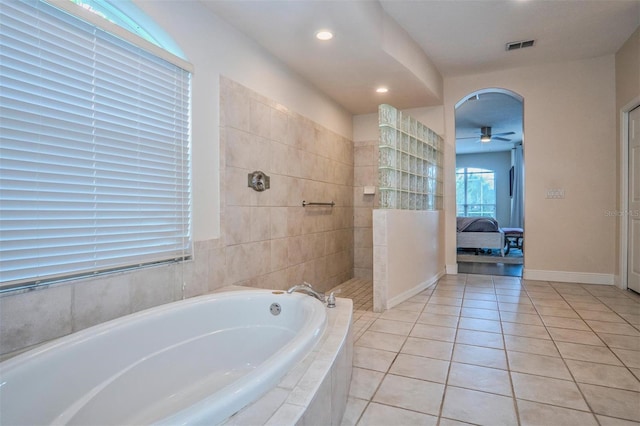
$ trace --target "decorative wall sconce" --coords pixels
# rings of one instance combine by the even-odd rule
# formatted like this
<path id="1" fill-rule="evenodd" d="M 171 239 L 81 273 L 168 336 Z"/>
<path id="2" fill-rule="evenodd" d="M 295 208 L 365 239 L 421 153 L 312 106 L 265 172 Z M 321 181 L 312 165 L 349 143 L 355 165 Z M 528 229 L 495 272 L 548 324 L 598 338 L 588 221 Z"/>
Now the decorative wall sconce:
<path id="1" fill-rule="evenodd" d="M 264 172 L 260 171 L 255 171 L 248 174 L 248 186 L 252 188 L 256 191 L 261 192 L 265 190 L 270 188 L 270 177 L 265 174 Z"/>

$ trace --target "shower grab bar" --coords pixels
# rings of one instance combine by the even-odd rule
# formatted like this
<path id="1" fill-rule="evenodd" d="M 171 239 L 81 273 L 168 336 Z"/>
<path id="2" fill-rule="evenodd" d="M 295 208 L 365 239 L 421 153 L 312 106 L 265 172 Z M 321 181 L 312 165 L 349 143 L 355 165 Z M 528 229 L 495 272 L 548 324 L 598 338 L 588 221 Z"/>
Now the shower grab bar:
<path id="1" fill-rule="evenodd" d="M 302 206 L 304 207 L 309 206 L 335 206 L 335 202 L 331 201 L 332 202 L 307 202 L 303 200 L 302 202 Z"/>

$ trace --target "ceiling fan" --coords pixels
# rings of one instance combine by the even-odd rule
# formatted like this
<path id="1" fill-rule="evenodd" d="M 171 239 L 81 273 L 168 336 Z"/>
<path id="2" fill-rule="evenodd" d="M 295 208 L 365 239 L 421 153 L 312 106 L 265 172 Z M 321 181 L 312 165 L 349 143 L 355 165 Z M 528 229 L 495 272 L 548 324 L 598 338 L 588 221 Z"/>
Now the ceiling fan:
<path id="1" fill-rule="evenodd" d="M 515 132 L 505 132 L 496 134 L 492 134 L 490 126 L 485 126 L 480 128 L 481 132 L 480 135 L 470 137 L 458 138 L 459 139 L 474 139 L 479 138 L 479 142 L 486 143 L 491 142 L 492 140 L 509 141 L 511 140 L 501 136 L 506 136 L 515 134 Z"/>

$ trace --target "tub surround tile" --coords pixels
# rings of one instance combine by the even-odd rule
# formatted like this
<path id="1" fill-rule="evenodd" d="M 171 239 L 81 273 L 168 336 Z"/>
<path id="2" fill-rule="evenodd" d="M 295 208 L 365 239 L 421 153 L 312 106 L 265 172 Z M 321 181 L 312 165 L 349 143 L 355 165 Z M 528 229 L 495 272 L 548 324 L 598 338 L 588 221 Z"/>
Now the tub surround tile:
<path id="1" fill-rule="evenodd" d="M 61 284 L 45 289 L 38 289 L 18 294 L 0 297 L 0 345 L 3 354 L 14 351 L 71 333 L 73 328 L 72 315 L 73 285 Z"/>

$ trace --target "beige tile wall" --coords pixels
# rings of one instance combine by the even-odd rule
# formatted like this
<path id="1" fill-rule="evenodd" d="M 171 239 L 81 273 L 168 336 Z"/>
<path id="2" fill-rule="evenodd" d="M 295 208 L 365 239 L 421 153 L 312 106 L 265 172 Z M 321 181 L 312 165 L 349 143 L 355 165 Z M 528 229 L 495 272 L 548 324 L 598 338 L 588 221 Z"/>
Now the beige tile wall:
<path id="1" fill-rule="evenodd" d="M 354 270 L 353 275 L 357 278 L 373 280 L 373 250 L 372 213 L 373 209 L 378 207 L 379 195 L 377 190 L 378 182 L 378 140 L 354 142 Z M 364 195 L 364 186 L 376 186 L 376 195 Z"/>
<path id="2" fill-rule="evenodd" d="M 305 280 L 324 291 L 352 277 L 354 260 L 353 225 L 354 150 L 352 141 L 346 139 L 229 79 L 221 77 L 221 166 L 223 187 L 222 202 L 222 244 L 226 249 L 225 283 L 260 287 L 283 289 Z M 258 193 L 247 186 L 247 174 L 259 169 L 271 177 L 271 189 Z M 302 200 L 310 202 L 336 202 L 335 207 L 302 207 Z"/>
<path id="3" fill-rule="evenodd" d="M 187 262 L 167 264 L 50 285 L 27 291 L 17 291 L 0 294 L 0 360 L 32 346 L 128 314 L 158 305 L 204 294 L 230 284 L 282 289 L 305 280 L 324 291 L 351 278 L 353 273 L 354 242 L 353 235 L 353 142 L 342 137 L 228 79 L 221 78 L 221 179 L 222 235 L 220 239 L 195 241 L 193 259 Z M 258 193 L 247 187 L 247 173 L 258 169 L 271 176 L 271 189 Z M 301 207 L 302 201 L 336 201 L 336 207 Z"/>

